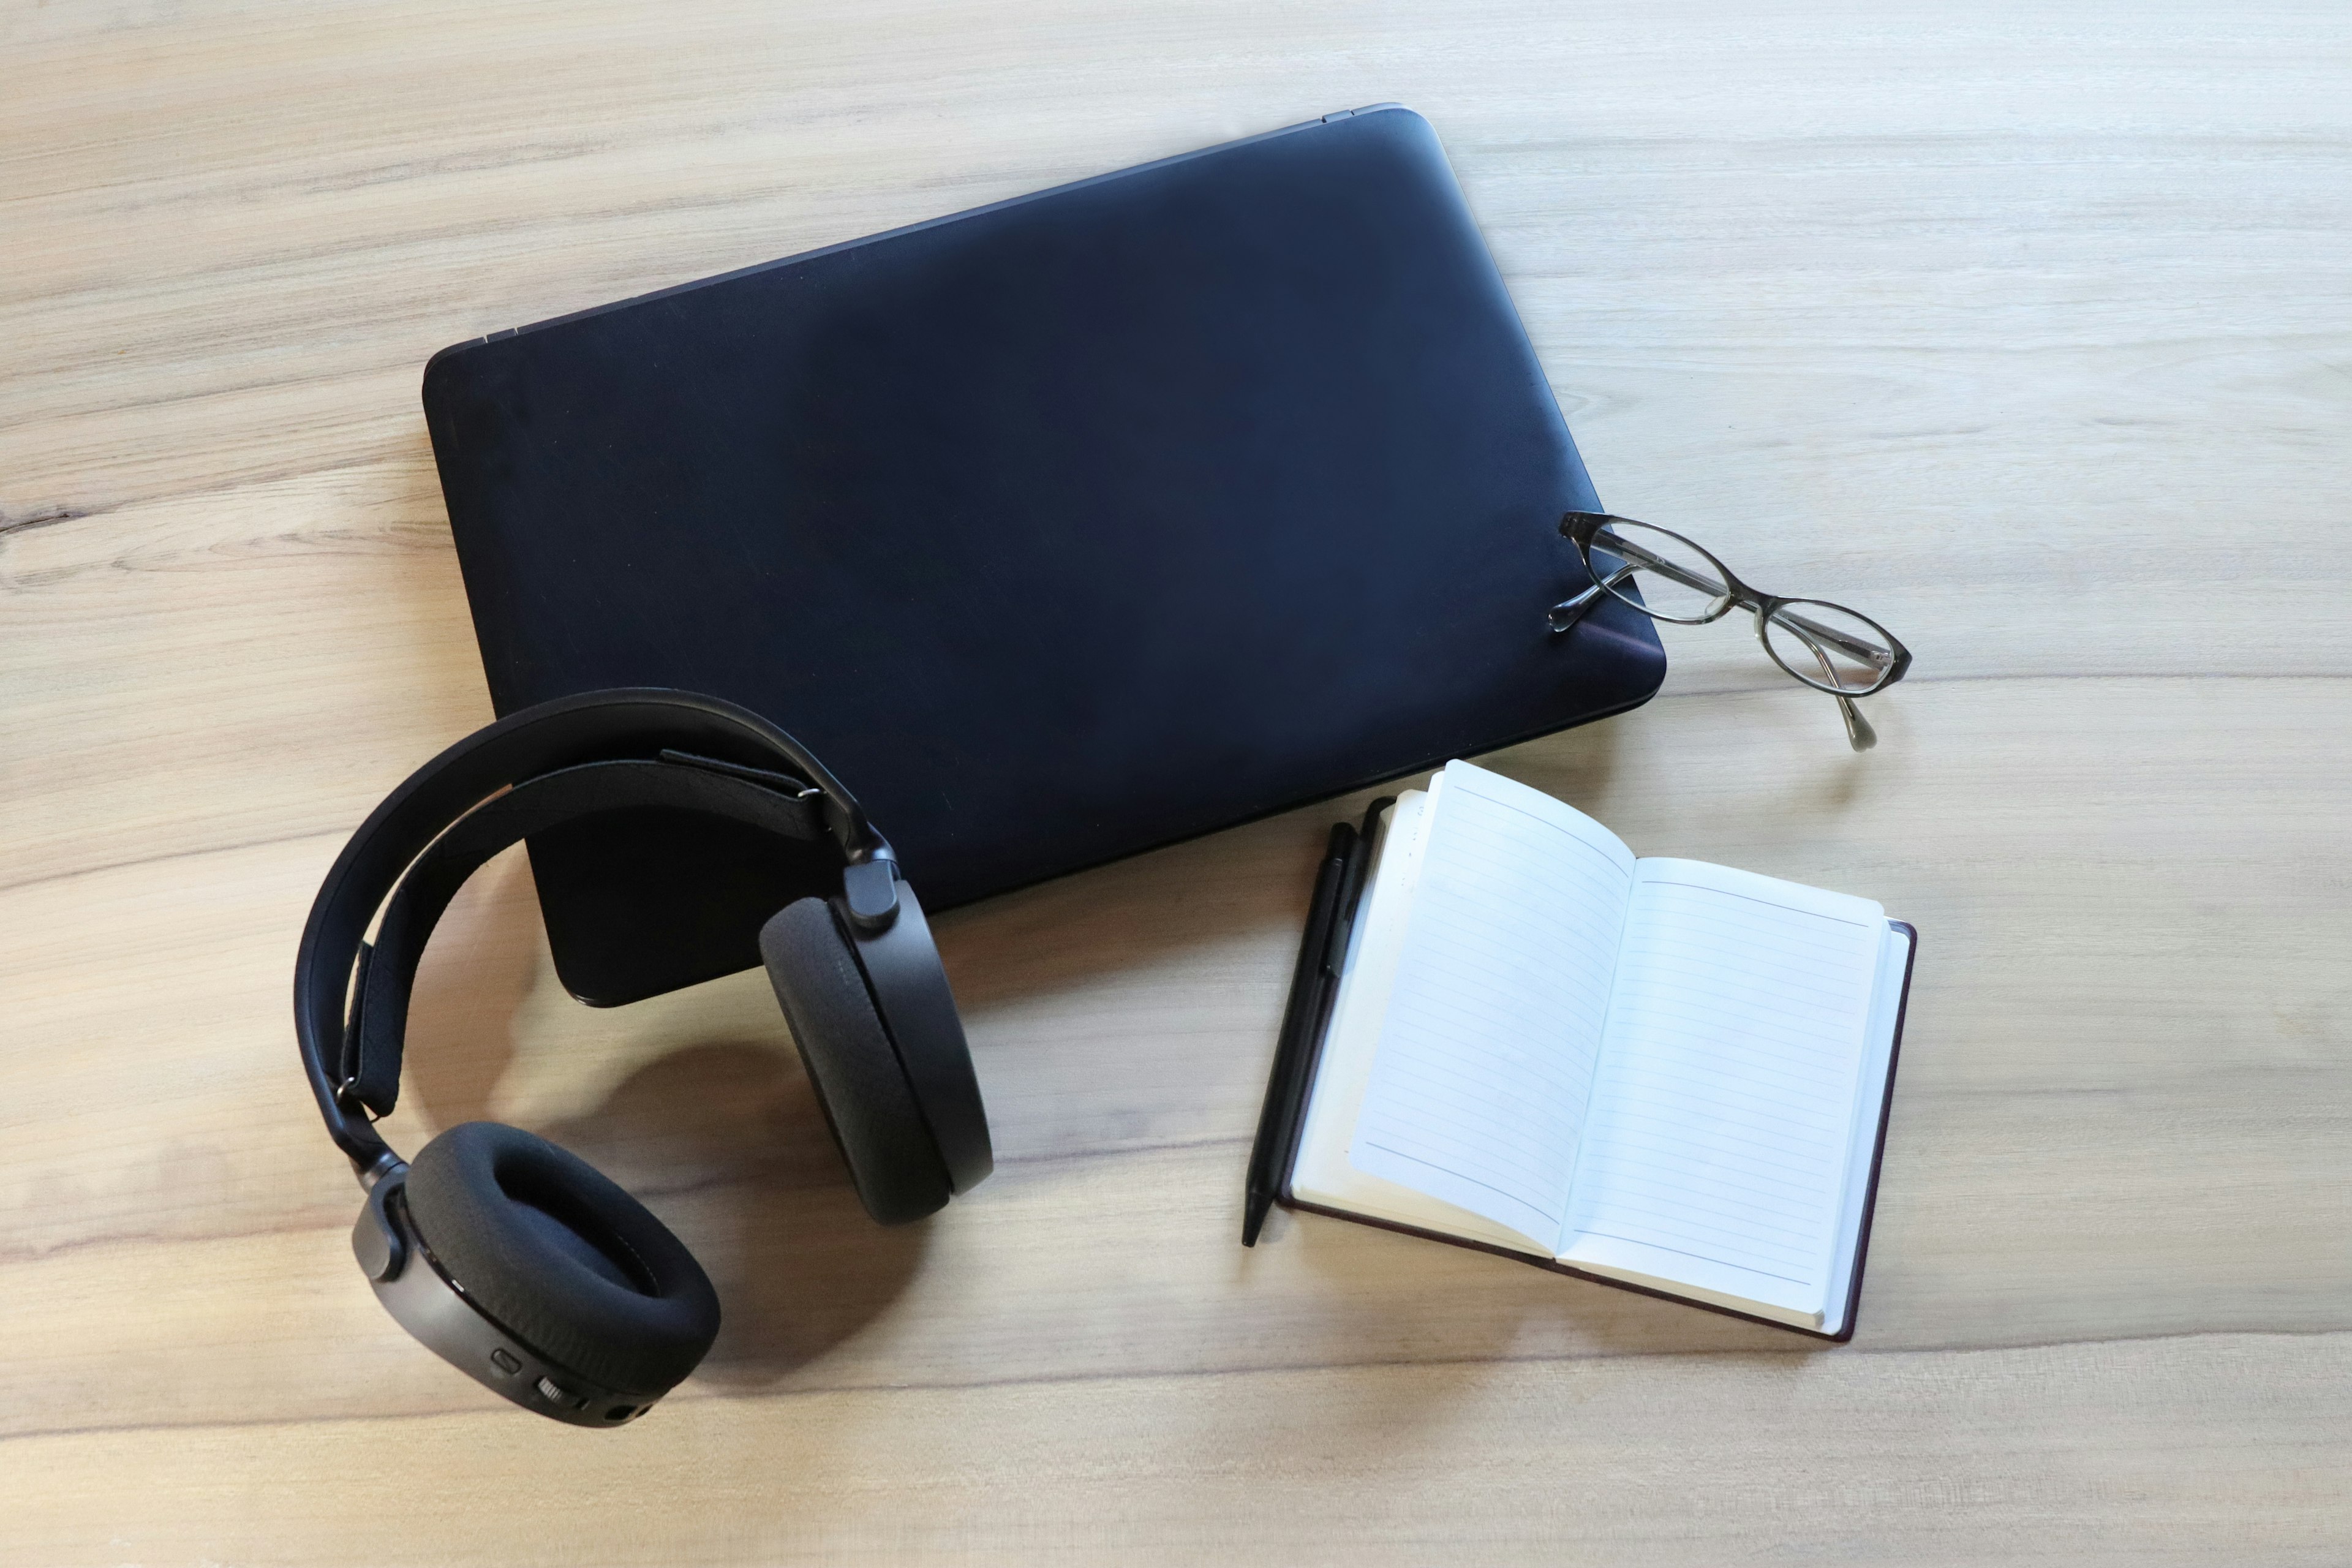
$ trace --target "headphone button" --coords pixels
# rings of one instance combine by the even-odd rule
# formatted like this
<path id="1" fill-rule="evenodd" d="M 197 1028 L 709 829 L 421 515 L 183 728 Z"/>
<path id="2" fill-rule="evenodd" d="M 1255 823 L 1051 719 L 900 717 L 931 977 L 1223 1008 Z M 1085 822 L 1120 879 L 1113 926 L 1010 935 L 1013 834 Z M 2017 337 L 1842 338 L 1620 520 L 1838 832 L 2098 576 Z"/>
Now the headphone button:
<path id="1" fill-rule="evenodd" d="M 504 1374 L 511 1375 L 521 1370 L 521 1363 L 514 1354 L 503 1348 L 496 1348 L 490 1353 L 490 1359 L 494 1366 Z"/>

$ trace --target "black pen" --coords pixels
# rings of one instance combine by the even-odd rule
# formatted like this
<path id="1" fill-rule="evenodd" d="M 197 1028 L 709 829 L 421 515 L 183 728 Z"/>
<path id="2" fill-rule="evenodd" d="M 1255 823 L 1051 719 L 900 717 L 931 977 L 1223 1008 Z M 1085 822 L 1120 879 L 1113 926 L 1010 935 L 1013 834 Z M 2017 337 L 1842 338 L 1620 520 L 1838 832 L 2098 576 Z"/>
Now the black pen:
<path id="1" fill-rule="evenodd" d="M 1247 1172 L 1243 1245 L 1254 1246 L 1280 1186 L 1279 1157 L 1286 1129 L 1295 1123 L 1299 1085 L 1296 1083 L 1312 1030 L 1322 1016 L 1328 980 L 1328 949 L 1339 911 L 1340 897 L 1357 834 L 1349 824 L 1333 826 L 1315 887 Z"/>
<path id="2" fill-rule="evenodd" d="M 1369 870 L 1374 832 L 1381 816 L 1394 802 L 1387 795 L 1371 802 L 1360 826 L 1334 826 L 1318 874 L 1250 1163 L 1245 1197 L 1244 1246 L 1254 1246 L 1268 1210 L 1277 1199 L 1298 1152 L 1307 1093 L 1336 1002 L 1339 980 Z"/>

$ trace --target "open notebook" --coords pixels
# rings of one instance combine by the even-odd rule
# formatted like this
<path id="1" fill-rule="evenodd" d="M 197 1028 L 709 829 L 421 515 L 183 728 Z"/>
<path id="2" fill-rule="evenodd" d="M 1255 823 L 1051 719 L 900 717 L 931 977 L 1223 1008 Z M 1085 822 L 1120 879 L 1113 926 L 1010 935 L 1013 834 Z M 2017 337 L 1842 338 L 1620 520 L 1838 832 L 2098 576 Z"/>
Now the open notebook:
<path id="1" fill-rule="evenodd" d="M 1329 1024 L 1311 1072 L 1286 1194 L 1296 1205 L 1529 1257 L 1561 1268 L 1834 1338 L 1850 1335 L 1915 931 L 1872 901 L 1696 861 L 1636 858 L 1616 836 L 1582 813 L 1528 787 L 1457 760 L 1390 814 L 1345 950 Z"/>

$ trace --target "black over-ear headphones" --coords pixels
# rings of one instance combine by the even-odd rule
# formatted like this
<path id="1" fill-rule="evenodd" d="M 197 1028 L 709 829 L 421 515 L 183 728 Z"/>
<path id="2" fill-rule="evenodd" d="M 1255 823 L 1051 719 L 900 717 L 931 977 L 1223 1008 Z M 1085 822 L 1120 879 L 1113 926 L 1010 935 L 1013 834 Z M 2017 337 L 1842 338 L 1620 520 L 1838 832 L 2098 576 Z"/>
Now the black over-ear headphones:
<path id="1" fill-rule="evenodd" d="M 448 1128 L 404 1163 L 373 1126 L 394 1107 L 411 987 L 429 933 L 462 882 L 495 854 L 529 836 L 604 813 L 658 806 L 730 820 L 792 839 L 835 845 L 844 863 L 839 894 L 792 900 L 760 931 L 759 949 L 826 1120 L 866 1210 L 884 1225 L 920 1218 L 987 1176 L 993 1163 L 985 1116 L 958 1014 L 920 907 L 887 845 L 842 784 L 797 741 L 753 713 L 717 699 L 677 691 L 626 689 L 570 697 L 516 712 L 452 746 L 405 780 L 361 826 L 331 868 L 310 913 L 296 965 L 294 1007 L 299 1051 L 322 1117 L 368 1193 L 352 1246 L 381 1301 L 404 1328 L 465 1373 L 525 1407 L 578 1426 L 616 1426 L 640 1415 L 698 1365 L 719 1327 L 719 1301 L 704 1271 L 673 1234 L 628 1194 L 573 1154 L 515 1128 L 480 1121 Z"/>

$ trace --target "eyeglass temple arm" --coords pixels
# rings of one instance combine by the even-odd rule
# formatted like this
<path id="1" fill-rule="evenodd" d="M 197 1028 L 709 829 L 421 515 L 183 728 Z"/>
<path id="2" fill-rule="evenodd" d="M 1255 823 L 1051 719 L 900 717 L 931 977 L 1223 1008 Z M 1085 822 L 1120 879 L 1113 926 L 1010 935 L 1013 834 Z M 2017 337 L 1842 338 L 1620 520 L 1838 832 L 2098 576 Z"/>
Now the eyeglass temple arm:
<path id="1" fill-rule="evenodd" d="M 1852 700 L 1842 692 L 1833 692 L 1843 720 L 1851 748 L 1857 752 L 1868 751 L 1877 743 L 1876 732 Z M 1812 637 L 1791 624 L 1791 630 L 1813 654 L 1820 666 L 1825 679 L 1834 685 L 1837 681 L 1835 672 L 1827 654 Z M 1794 622 L 1796 617 L 1790 617 L 1784 624 Z"/>
<path id="2" fill-rule="evenodd" d="M 1820 653 L 1816 641 L 1827 643 L 1851 657 L 1882 668 L 1894 662 L 1891 650 L 1842 633 L 1807 618 L 1782 610 L 1770 617 L 1779 624 L 1788 627 Z"/>
<path id="3" fill-rule="evenodd" d="M 1633 576 L 1634 567 L 1629 564 L 1621 566 L 1589 587 L 1551 608 L 1548 615 L 1548 624 L 1554 634 L 1564 634 L 1578 625 L 1599 601 L 1605 591 L 1624 582 Z"/>

